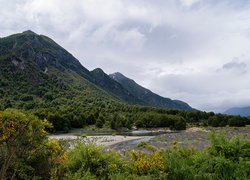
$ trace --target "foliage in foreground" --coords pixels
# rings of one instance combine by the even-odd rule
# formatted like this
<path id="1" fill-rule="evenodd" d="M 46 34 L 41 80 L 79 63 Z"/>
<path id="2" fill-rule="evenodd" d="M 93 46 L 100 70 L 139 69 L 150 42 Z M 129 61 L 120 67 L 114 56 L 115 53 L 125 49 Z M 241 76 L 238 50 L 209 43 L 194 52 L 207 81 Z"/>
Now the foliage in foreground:
<path id="1" fill-rule="evenodd" d="M 193 148 L 181 148 L 174 144 L 171 148 L 163 150 L 152 149 L 151 153 L 131 150 L 122 155 L 116 152 L 91 144 L 82 144 L 82 141 L 73 148 L 69 148 L 70 144 L 53 139 L 47 140 L 45 129 L 47 125 L 46 121 L 39 121 L 34 117 L 16 110 L 8 109 L 0 113 L 0 159 L 1 179 L 68 179 L 114 179 L 112 180 L 129 179 L 133 180 L 142 179 L 203 179 L 250 179 L 250 140 L 237 137 L 229 139 L 220 134 L 212 133 L 210 139 L 210 146 L 202 151 L 199 151 Z M 147 143 L 141 143 L 140 146 L 148 148 Z"/>
<path id="2" fill-rule="evenodd" d="M 244 179 L 250 179 L 250 141 L 236 137 L 232 139 L 227 139 L 221 134 L 211 133 L 210 142 L 210 146 L 202 151 L 199 151 L 193 148 L 181 148 L 174 144 L 171 148 L 163 150 L 155 150 L 151 153 L 147 153 L 139 151 L 130 150 L 124 157 L 114 152 L 108 152 L 92 144 L 90 145 L 79 145 L 68 154 L 69 161 L 65 166 L 65 177 L 73 177 L 76 179 L 87 177 L 94 179 L 173 179 L 178 180 L 185 179 Z"/>
<path id="3" fill-rule="evenodd" d="M 12 109 L 8 109 L 2 112 L 0 110 L 0 163 L 0 179 L 30 179 L 33 177 L 38 177 L 49 178 L 51 173 L 52 169 L 57 166 L 64 157 L 62 154 L 61 148 L 58 141 L 52 140 L 48 141 L 45 129 L 50 127 L 50 124 L 46 121 L 40 121 L 35 117 L 31 115 Z"/>

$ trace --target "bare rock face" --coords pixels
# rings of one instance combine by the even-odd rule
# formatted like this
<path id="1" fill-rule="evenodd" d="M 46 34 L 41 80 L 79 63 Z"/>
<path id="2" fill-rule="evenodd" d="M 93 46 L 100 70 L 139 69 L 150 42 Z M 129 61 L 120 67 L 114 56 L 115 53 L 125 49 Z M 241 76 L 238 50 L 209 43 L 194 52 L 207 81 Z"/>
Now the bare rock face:
<path id="1" fill-rule="evenodd" d="M 23 62 L 19 59 L 15 57 L 12 57 L 11 60 L 12 63 L 17 67 L 22 70 L 26 69 L 25 68 L 25 66 Z"/>

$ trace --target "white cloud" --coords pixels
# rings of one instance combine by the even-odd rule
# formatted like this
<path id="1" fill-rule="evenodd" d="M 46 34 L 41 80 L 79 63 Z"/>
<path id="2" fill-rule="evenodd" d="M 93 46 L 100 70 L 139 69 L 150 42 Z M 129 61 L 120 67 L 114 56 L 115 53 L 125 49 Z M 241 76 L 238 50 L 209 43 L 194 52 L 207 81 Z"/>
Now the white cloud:
<path id="1" fill-rule="evenodd" d="M 194 4 L 202 0 L 180 0 L 180 1 L 183 6 L 190 7 Z"/>
<path id="2" fill-rule="evenodd" d="M 74 0 L 70 1 L 54 0 L 18 0 L 8 1 L 0 0 L 0 20 L 1 24 L 0 33 L 1 37 L 29 29 L 49 36 L 59 43 L 79 59 L 83 65 L 90 69 L 100 67 L 109 73 L 119 71 L 160 94 L 171 98 L 184 100 L 200 110 L 222 110 L 231 106 L 246 105 L 249 100 L 248 96 L 250 87 L 248 81 L 250 77 L 249 69 L 250 65 L 250 17 L 250 2 L 242 0 L 237 1 L 233 0 L 157 0 L 153 1 L 149 0 Z"/>

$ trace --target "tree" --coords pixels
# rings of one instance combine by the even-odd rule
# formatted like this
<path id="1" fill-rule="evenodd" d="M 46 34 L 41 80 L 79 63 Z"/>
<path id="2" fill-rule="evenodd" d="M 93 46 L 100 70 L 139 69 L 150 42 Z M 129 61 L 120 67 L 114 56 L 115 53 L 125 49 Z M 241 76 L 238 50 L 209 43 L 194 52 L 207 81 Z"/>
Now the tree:
<path id="1" fill-rule="evenodd" d="M 101 128 L 102 128 L 105 122 L 105 120 L 104 115 L 100 113 L 95 123 L 96 127 Z"/>
<path id="2" fill-rule="evenodd" d="M 234 116 L 230 118 L 228 124 L 230 125 L 228 126 L 241 127 L 245 126 L 245 119 L 240 116 Z"/>
<path id="3" fill-rule="evenodd" d="M 180 117 L 177 116 L 175 121 L 174 122 L 174 127 L 172 127 L 176 130 L 185 130 L 186 128 L 186 122 L 184 118 Z"/>
<path id="4" fill-rule="evenodd" d="M 7 179 L 6 174 L 14 159 L 20 156 L 25 157 L 23 156 L 29 157 L 29 155 L 34 154 L 44 143 L 47 139 L 45 129 L 49 124 L 47 121 L 40 121 L 33 116 L 27 114 L 17 110 L 13 109 L 8 109 L 4 111 L 0 111 L 0 161 L 2 162 L 0 165 L 0 179 Z M 18 169 L 17 169 L 12 172 L 12 177 L 15 177 L 15 174 Z"/>

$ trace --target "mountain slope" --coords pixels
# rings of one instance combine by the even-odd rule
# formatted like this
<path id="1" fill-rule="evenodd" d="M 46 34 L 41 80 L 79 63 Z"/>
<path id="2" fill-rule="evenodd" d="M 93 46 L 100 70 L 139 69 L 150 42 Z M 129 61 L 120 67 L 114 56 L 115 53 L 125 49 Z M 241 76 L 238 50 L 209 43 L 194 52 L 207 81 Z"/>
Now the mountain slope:
<path id="1" fill-rule="evenodd" d="M 92 83 L 93 79 L 90 72 L 80 64 L 80 62 L 64 49 L 49 38 L 45 36 L 36 34 L 30 31 L 25 32 L 13 35 L 0 39 L 0 97 L 0 108 L 4 109 L 8 107 L 14 107 L 28 109 L 39 108 L 56 107 L 56 105 L 52 106 L 53 103 L 56 104 L 64 98 L 65 104 L 76 98 L 78 101 L 87 102 L 92 102 L 96 99 L 102 98 L 103 102 L 116 101 L 117 99 L 105 91 L 101 89 Z"/>
<path id="2" fill-rule="evenodd" d="M 242 108 L 237 107 L 231 108 L 227 110 L 224 112 L 225 114 L 234 115 L 239 115 L 247 117 L 250 116 L 250 106 L 248 107 L 240 107 Z"/>
<path id="3" fill-rule="evenodd" d="M 137 104 L 150 106 L 163 107 L 182 109 L 191 109 L 187 104 L 180 101 L 173 101 L 167 98 L 163 98 L 140 86 L 133 81 L 125 77 L 121 77 L 117 74 L 110 77 L 100 69 L 96 69 L 91 72 L 81 65 L 79 61 L 59 45 L 49 38 L 45 36 L 37 34 L 31 31 L 25 31 L 25 32 L 13 35 L 0 39 L 0 63 L 2 69 L 7 67 L 6 72 L 13 72 L 13 75 L 1 72 L 0 76 L 1 78 L 0 83 L 7 84 L 6 82 L 10 81 L 9 84 L 18 85 L 17 87 L 21 92 L 24 86 L 27 94 L 30 94 L 36 98 L 43 98 L 44 94 L 54 90 L 55 96 L 57 96 L 60 88 L 63 88 L 68 90 L 74 87 L 85 89 L 89 89 L 94 92 L 97 91 L 106 96 L 132 104 Z M 14 81 L 12 83 L 10 77 L 14 77 L 14 80 L 18 80 L 18 82 Z M 27 87 L 20 84 L 20 83 L 26 82 Z M 9 96 L 14 97 L 10 95 L 16 91 L 12 91 Z M 40 92 L 39 88 L 44 90 Z M 27 88 L 32 90 L 26 91 Z M 74 81 L 70 78 L 74 77 Z M 61 85 L 57 85 L 58 82 Z M 5 89 L 9 89 L 6 86 Z M 45 89 L 45 84 L 47 85 Z"/>
<path id="4" fill-rule="evenodd" d="M 47 37 L 42 35 L 38 35 L 31 31 L 25 31 L 25 32 L 13 35 L 0 39 L 0 60 L 2 59 L 11 58 L 15 57 L 22 61 L 23 60 L 37 65 L 41 70 L 45 70 L 48 65 L 52 66 L 62 71 L 68 69 L 75 71 L 84 77 L 90 79 L 89 75 L 89 71 L 80 64 L 80 62 L 64 49 L 56 43 L 51 39 Z"/>
<path id="5" fill-rule="evenodd" d="M 145 105 L 145 103 L 139 99 L 137 98 L 126 89 L 119 83 L 110 78 L 102 69 L 98 68 L 97 68 L 90 72 L 93 79 L 93 83 L 94 83 L 103 89 L 110 93 L 114 96 L 131 104 L 141 104 Z"/>
<path id="6" fill-rule="evenodd" d="M 117 73 L 112 74 L 108 75 L 113 79 L 118 82 L 124 87 L 133 95 L 146 104 L 152 106 L 159 107 L 163 107 L 181 109 L 192 109 L 187 103 L 177 100 L 170 100 L 172 99 L 162 97 L 158 95 L 143 87 L 138 84 L 133 80 L 128 78 L 122 74 L 117 72 Z"/>
<path id="7" fill-rule="evenodd" d="M 61 72 L 65 71 L 70 70 L 80 75 L 85 79 L 111 94 L 115 97 L 126 102 L 134 104 L 140 104 L 140 100 L 137 99 L 132 95 L 118 83 L 112 79 L 101 70 L 97 69 L 91 72 L 81 65 L 80 62 L 64 49 L 53 41 L 53 40 L 47 37 L 42 35 L 38 35 L 31 31 L 25 31 L 25 32 L 7 37 L 1 39 L 0 52 L 0 58 L 4 59 L 9 58 L 11 59 L 12 63 L 24 67 L 23 61 L 31 63 L 34 67 L 33 68 L 41 71 L 48 72 L 48 68 L 49 66 L 54 68 Z"/>

